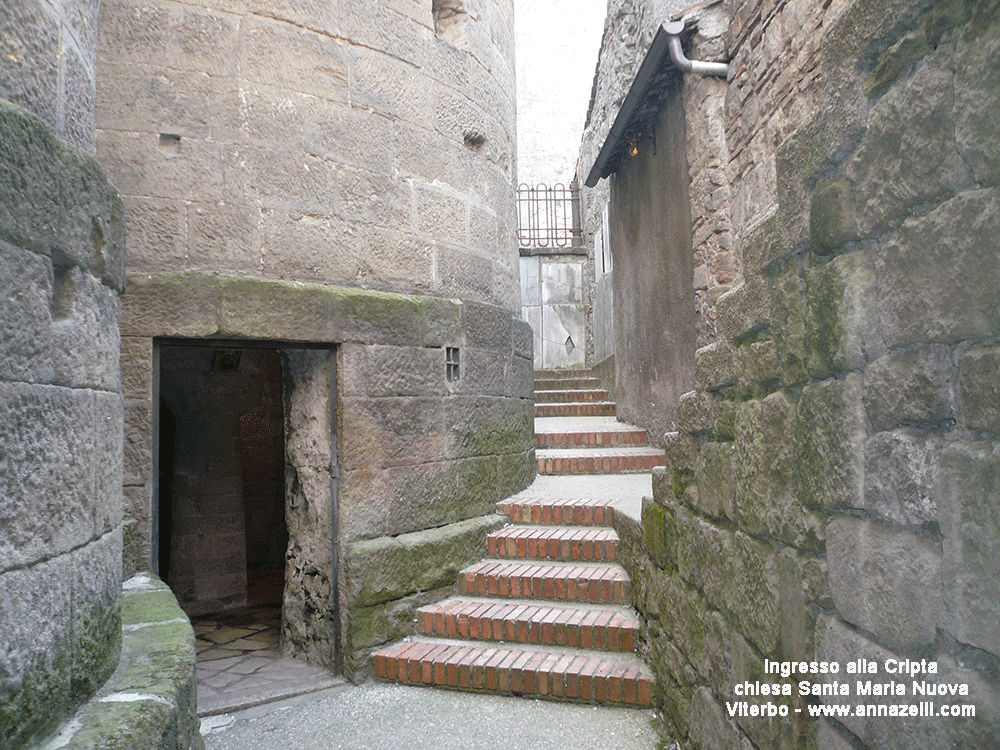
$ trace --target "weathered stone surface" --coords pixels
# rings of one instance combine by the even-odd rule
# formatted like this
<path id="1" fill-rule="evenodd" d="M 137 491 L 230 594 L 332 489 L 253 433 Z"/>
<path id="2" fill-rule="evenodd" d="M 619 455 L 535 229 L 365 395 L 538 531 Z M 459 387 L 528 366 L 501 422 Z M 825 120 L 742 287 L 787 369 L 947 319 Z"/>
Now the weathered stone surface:
<path id="1" fill-rule="evenodd" d="M 735 353 L 728 345 L 716 342 L 698 349 L 695 353 L 695 382 L 697 388 L 712 391 L 734 383 L 737 377 Z"/>
<path id="2" fill-rule="evenodd" d="M 844 380 L 832 380 L 815 383 L 804 388 L 798 404 L 798 426 L 795 438 L 797 449 L 795 460 L 799 479 L 799 497 L 809 508 L 863 508 L 864 456 L 864 445 L 866 438 L 866 424 L 862 398 L 861 375 L 849 374 Z"/>
<path id="3" fill-rule="evenodd" d="M 960 641 L 1000 656 L 1000 635 L 990 623 L 996 621 L 1000 590 L 1000 556 L 998 546 L 996 511 L 1000 496 L 1000 453 L 994 443 L 954 444 L 943 451 L 936 477 L 935 487 L 944 558 L 941 572 L 945 606 L 941 614 L 941 625 Z"/>
<path id="4" fill-rule="evenodd" d="M 969 24 L 958 37 L 955 53 L 955 138 L 962 157 L 970 166 L 978 184 L 985 186 L 997 186 L 1000 182 L 1000 147 L 997 136 L 997 122 L 994 116 L 998 106 L 998 92 L 986 82 L 1000 72 L 1000 57 L 996 54 L 1000 46 L 1000 30 L 995 23 L 988 5 L 976 5 L 970 9 L 974 15 Z M 946 26 L 959 20 L 971 7 L 951 2 L 952 18 L 945 16 Z"/>
<path id="5" fill-rule="evenodd" d="M 679 400 L 677 410 L 678 426 L 681 431 L 691 433 L 705 432 L 710 430 L 714 422 L 713 415 L 715 399 L 703 391 L 689 391 L 681 396 Z"/>
<path id="6" fill-rule="evenodd" d="M 770 307 L 772 311 L 771 332 L 776 350 L 781 385 L 787 387 L 799 384 L 807 379 L 805 341 L 806 299 L 805 282 L 796 267 L 791 267 L 769 280 Z"/>
<path id="7" fill-rule="evenodd" d="M 720 333 L 730 341 L 738 341 L 760 330 L 769 323 L 771 314 L 767 292 L 764 282 L 760 277 L 752 277 L 720 297 L 717 304 Z"/>
<path id="8" fill-rule="evenodd" d="M 0 612 L 0 622 L 6 646 L 0 657 L 0 667 L 5 675 L 4 698 L 0 705 L 0 746 L 7 750 L 25 746 L 33 739 L 52 731 L 63 716 L 72 711 L 79 702 L 72 699 L 71 680 L 73 663 L 72 616 L 72 573 L 69 556 L 63 555 L 34 566 L 0 574 L 0 598 L 5 603 Z"/>
<path id="9" fill-rule="evenodd" d="M 741 391 L 752 393 L 760 390 L 778 381 L 782 373 L 777 344 L 773 339 L 746 343 L 738 347 L 736 351 L 738 380 L 741 385 Z"/>
<path id="10" fill-rule="evenodd" d="M 843 371 L 860 369 L 884 350 L 879 335 L 875 272 L 870 262 L 863 253 L 857 252 L 836 257 L 828 263 L 808 270 L 806 274 L 805 293 L 806 304 L 804 341 L 807 367 L 812 377 L 819 378 Z"/>
<path id="11" fill-rule="evenodd" d="M 867 414 L 873 426 L 880 429 L 891 429 L 900 425 L 933 426 L 954 418 L 951 351 L 946 347 L 933 345 L 894 351 L 878 359 L 866 368 L 864 375 L 864 397 Z"/>
<path id="12" fill-rule="evenodd" d="M 970 428 L 986 430 L 995 433 L 1000 433 L 1000 379 L 996 376 L 1000 369 L 1000 348 L 969 351 L 958 361 L 958 387 L 966 423 Z"/>
<path id="13" fill-rule="evenodd" d="M 917 526 L 937 521 L 938 515 L 933 489 L 936 467 L 941 446 L 939 441 L 913 430 L 904 429 L 874 434 L 865 445 L 865 505 L 876 517 L 889 522 L 906 526 Z"/>
<path id="14" fill-rule="evenodd" d="M 676 569 L 676 552 L 675 548 L 676 536 L 674 529 L 674 515 L 676 511 L 676 506 L 667 506 L 657 503 L 644 503 L 642 509 L 642 525 L 644 537 L 645 551 L 656 565 L 663 569 Z"/>
<path id="15" fill-rule="evenodd" d="M 73 571 L 72 588 L 73 598 L 72 615 L 73 655 L 72 682 L 74 691 L 81 695 L 91 695 L 111 676 L 118 663 L 122 637 L 121 602 L 121 560 L 122 540 L 120 527 L 71 554 L 70 563 Z"/>
<path id="16" fill-rule="evenodd" d="M 871 633 L 881 642 L 894 649 L 906 651 L 925 646 L 933 641 L 943 610 L 940 544 L 908 531 L 866 520 L 843 517 L 831 521 L 827 528 L 827 549 L 831 587 L 836 608 L 843 618 Z"/>
<path id="17" fill-rule="evenodd" d="M 51 322 L 50 304 L 52 293 L 52 275 L 51 264 L 44 256 L 0 242 L 0 276 L 18 286 L 18 293 L 4 294 L 0 300 L 0 377 L 5 380 L 18 380 L 24 382 L 51 383 L 53 378 Z"/>
<path id="18" fill-rule="evenodd" d="M 445 352 L 441 348 L 344 345 L 341 350 L 339 377 L 343 394 L 347 396 L 394 397 L 419 396 L 442 396 L 448 393 L 445 375 Z"/>
<path id="19" fill-rule="evenodd" d="M 502 524 L 500 516 L 492 515 L 467 520 L 430 530 L 359 542 L 350 545 L 346 565 L 346 582 L 351 600 L 359 606 L 370 606 L 454 583 L 460 570 L 480 557 L 483 544 L 487 533 Z"/>
<path id="20" fill-rule="evenodd" d="M 954 98 L 953 75 L 947 68 L 949 63 L 940 53 L 924 59 L 910 78 L 887 93 L 872 109 L 867 129 L 848 170 L 858 204 L 858 230 L 862 237 L 872 236 L 904 219 L 912 208 L 918 204 L 949 198 L 958 191 L 972 186 L 972 174 L 961 158 L 954 139 Z"/>
<path id="21" fill-rule="evenodd" d="M 812 245 L 821 253 L 827 253 L 857 238 L 856 222 L 853 197 L 850 184 L 843 180 L 823 184 L 812 193 L 810 209 L 810 236 Z"/>
<path id="22" fill-rule="evenodd" d="M 80 546 L 93 538 L 95 531 L 95 472 L 102 461 L 115 461 L 115 457 L 96 453 L 98 434 L 95 430 L 94 396 L 91 391 L 0 382 L 0 421 L 3 437 L 3 457 L 0 461 L 0 555 L 3 570 L 24 565 Z"/>
<path id="23" fill-rule="evenodd" d="M 697 509 L 708 516 L 717 518 L 726 517 L 735 520 L 734 500 L 736 493 L 736 445 L 731 442 L 707 442 L 701 446 L 695 470 L 695 480 L 698 488 L 697 499 Z"/>
<path id="24" fill-rule="evenodd" d="M 691 737 L 696 746 L 705 750 L 723 750 L 740 747 L 740 736 L 736 729 L 727 721 L 723 708 L 713 696 L 707 687 L 700 687 L 694 693 L 690 706 Z"/>
<path id="25" fill-rule="evenodd" d="M 1000 264 L 995 263 L 997 252 L 996 238 L 1000 236 L 1000 192 L 995 189 L 967 190 L 926 214 L 906 219 L 898 230 L 890 236 L 876 260 L 876 274 L 878 279 L 880 319 L 886 345 L 892 348 L 923 343 L 952 343 L 960 340 L 988 338 L 1000 331 Z"/>
<path id="26" fill-rule="evenodd" d="M 786 392 L 777 392 L 763 399 L 743 403 L 737 408 L 736 430 L 731 471 L 733 475 L 733 496 L 731 517 L 750 534 L 771 536 L 800 548 L 816 545 L 822 537 L 822 523 L 803 507 L 797 496 L 797 459 L 800 446 L 797 437 L 803 428 L 799 425 L 795 404 Z"/>

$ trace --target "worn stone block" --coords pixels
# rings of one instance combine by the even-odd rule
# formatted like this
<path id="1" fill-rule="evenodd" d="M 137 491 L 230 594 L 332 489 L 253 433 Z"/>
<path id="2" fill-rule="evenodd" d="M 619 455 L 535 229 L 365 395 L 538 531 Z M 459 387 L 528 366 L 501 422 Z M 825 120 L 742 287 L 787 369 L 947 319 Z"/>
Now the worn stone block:
<path id="1" fill-rule="evenodd" d="M 349 72 L 351 57 L 341 42 L 329 36 L 259 16 L 250 16 L 239 26 L 241 74 L 253 83 L 345 102 L 349 101 Z"/>
<path id="2" fill-rule="evenodd" d="M 809 269 L 806 274 L 805 295 L 806 304 L 804 341 L 807 367 L 813 378 L 822 378 L 842 371 L 859 369 L 884 351 L 879 334 L 875 271 L 869 261 L 862 252 L 839 256 L 823 265 Z"/>
<path id="3" fill-rule="evenodd" d="M 129 399 L 124 404 L 123 476 L 125 484 L 132 485 L 143 484 L 151 479 L 152 465 L 152 401 Z"/>
<path id="4" fill-rule="evenodd" d="M 703 686 L 695 690 L 690 704 L 690 737 L 697 747 L 715 750 L 740 747 L 740 734 L 729 722 L 722 707 L 713 696 L 709 688 Z"/>
<path id="5" fill-rule="evenodd" d="M 0 625 L 7 645 L 0 657 L 0 667 L 5 675 L 4 699 L 0 706 L 0 726 L 6 747 L 23 746 L 55 729 L 60 719 L 76 706 L 71 691 L 73 648 L 71 619 L 72 573 L 69 556 L 60 556 L 37 565 L 0 574 L 0 596 L 5 604 L 0 611 Z"/>
<path id="6" fill-rule="evenodd" d="M 865 445 L 865 505 L 879 519 L 905 526 L 917 526 L 936 522 L 938 517 L 933 488 L 936 467 L 941 446 L 938 440 L 913 430 L 904 429 L 874 434 Z"/>
<path id="7" fill-rule="evenodd" d="M 657 503 L 644 503 L 642 509 L 642 525 L 644 537 L 645 549 L 651 560 L 662 569 L 672 570 L 676 568 L 675 535 L 674 530 L 674 508 Z"/>
<path id="8" fill-rule="evenodd" d="M 774 340 L 765 340 L 745 343 L 736 349 L 738 381 L 742 392 L 753 393 L 770 384 L 777 382 L 782 373 L 777 344 Z"/>
<path id="9" fill-rule="evenodd" d="M 809 376 L 806 367 L 805 337 L 806 329 L 806 291 L 804 279 L 800 275 L 797 268 L 791 267 L 768 281 L 771 312 L 771 330 L 781 385 L 787 387 L 804 382 Z"/>
<path id="10" fill-rule="evenodd" d="M 752 277 L 720 297 L 717 304 L 719 333 L 730 341 L 736 342 L 759 331 L 769 324 L 771 317 L 771 312 L 765 283 L 761 277 Z"/>
<path id="11" fill-rule="evenodd" d="M 502 524 L 499 516 L 491 515 L 471 519 L 430 530 L 353 543 L 347 551 L 346 571 L 351 601 L 360 606 L 369 606 L 401 598 L 408 595 L 441 587 L 455 582 L 461 569 L 478 559 L 487 533 Z"/>
<path id="12" fill-rule="evenodd" d="M 879 56 L 876 66 L 869 75 L 869 79 L 866 85 L 866 92 L 870 98 L 876 98 L 882 95 L 889 87 L 893 85 L 905 70 L 933 51 L 923 29 L 917 29 L 905 35 Z"/>
<path id="13" fill-rule="evenodd" d="M 84 387 L 116 392 L 120 391 L 120 337 L 117 329 L 120 317 L 119 298 L 117 292 L 105 286 L 96 278 L 75 267 L 55 273 L 52 304 L 54 323 L 51 330 L 53 369 L 53 382 L 73 388 Z"/>
<path id="14" fill-rule="evenodd" d="M 733 505 L 736 492 L 735 459 L 736 452 L 734 442 L 708 442 L 701 446 L 695 469 L 695 481 L 698 487 L 697 500 L 697 509 L 708 516 L 716 518 L 726 517 L 734 520 L 736 515 Z"/>
<path id="15" fill-rule="evenodd" d="M 464 248 L 441 245 L 436 247 L 437 294 L 483 301 L 492 300 L 494 285 L 494 273 L 493 264 L 486 262 L 479 256 Z"/>
<path id="16" fill-rule="evenodd" d="M 799 447 L 797 436 L 804 427 L 800 426 L 795 404 L 786 392 L 777 392 L 761 400 L 750 401 L 738 406 L 736 420 L 736 435 L 733 446 L 731 471 L 733 475 L 732 517 L 742 528 L 755 535 L 774 537 L 799 548 L 815 546 L 822 537 L 822 523 L 802 506 L 797 495 L 798 468 L 796 464 Z"/>
<path id="17" fill-rule="evenodd" d="M 726 343 L 715 342 L 698 349 L 695 353 L 695 384 L 697 388 L 710 391 L 719 389 L 736 382 L 737 374 L 735 353 Z"/>
<path id="18" fill-rule="evenodd" d="M 693 433 L 706 432 L 711 430 L 714 424 L 714 407 L 717 400 L 704 391 L 690 391 L 683 394 L 678 401 L 677 412 L 678 427 L 682 432 Z"/>
<path id="19" fill-rule="evenodd" d="M 970 351 L 958 361 L 958 387 L 966 423 L 970 428 L 985 430 L 995 433 L 1000 433 L 1000 378 L 996 377 L 1000 369 L 1000 349 L 993 348 Z"/>
<path id="20" fill-rule="evenodd" d="M 926 214 L 906 219 L 900 228 L 888 238 L 876 260 L 876 273 L 878 278 L 880 319 L 886 344 L 891 348 L 923 343 L 951 343 L 962 340 L 988 338 L 1000 332 L 1000 264 L 996 263 L 996 237 L 1000 236 L 1000 191 L 993 189 L 965 191 Z"/>
<path id="21" fill-rule="evenodd" d="M 416 396 L 423 397 L 448 395 L 445 374 L 445 352 L 440 348 L 346 345 L 341 351 L 339 376 L 342 392 L 345 396 L 392 397 Z"/>
<path id="22" fill-rule="evenodd" d="M 854 213 L 854 201 L 850 184 L 843 180 L 822 184 L 812 193 L 810 209 L 810 235 L 811 243 L 818 252 L 825 254 L 857 238 L 856 221 Z"/>
<path id="23" fill-rule="evenodd" d="M 0 426 L 4 454 L 0 462 L 0 555 L 4 569 L 21 566 L 80 546 L 93 538 L 95 521 L 94 472 L 98 462 L 115 460 L 113 456 L 98 455 L 94 419 L 94 397 L 91 391 L 0 382 Z"/>
<path id="24" fill-rule="evenodd" d="M 1000 501 L 1000 452 L 992 442 L 950 445 L 942 454 L 935 482 L 935 493 L 942 536 L 943 562 L 941 574 L 945 606 L 941 613 L 941 625 L 960 641 L 1000 656 L 1000 635 L 990 623 L 996 621 L 1000 590 L 1000 553 L 998 549 L 996 510 Z"/>
<path id="25" fill-rule="evenodd" d="M 95 534 L 102 535 L 120 527 L 123 516 L 123 440 L 124 418 L 122 398 L 116 393 L 95 392 L 93 396 L 94 452 L 96 460 L 94 466 L 93 495 Z"/>
<path id="26" fill-rule="evenodd" d="M 954 101 L 952 73 L 944 68 L 949 64 L 939 54 L 924 59 L 912 76 L 890 91 L 875 104 L 869 117 L 868 127 L 848 168 L 848 175 L 858 199 L 857 215 L 859 232 L 862 237 L 872 236 L 905 218 L 914 205 L 947 199 L 959 191 L 973 186 L 972 173 L 959 154 L 954 137 Z"/>
<path id="27" fill-rule="evenodd" d="M 40 383 L 52 383 L 53 377 L 51 324 L 52 278 L 51 266 L 46 257 L 0 242 L 0 276 L 18 285 L 18 291 L 2 295 L 0 301 L 0 379 Z"/>
<path id="28" fill-rule="evenodd" d="M 998 74 L 1000 64 L 994 52 L 1000 39 L 1000 28 L 988 8 L 951 3 L 947 8 L 956 18 L 939 17 L 942 26 L 950 26 L 966 12 L 971 12 L 973 16 L 964 34 L 957 35 L 954 63 L 955 76 L 954 85 L 955 141 L 963 158 L 970 166 L 978 185 L 997 187 L 1000 182 L 1000 149 L 996 135 L 997 122 L 994 116 L 998 106 L 998 92 L 987 83 L 990 77 Z"/>
<path id="29" fill-rule="evenodd" d="M 950 348 L 932 345 L 894 351 L 870 364 L 864 372 L 864 398 L 867 414 L 873 426 L 882 429 L 891 429 L 899 425 L 935 426 L 954 418 L 953 393 L 953 367 Z"/>
<path id="30" fill-rule="evenodd" d="M 60 17 L 44 5 L 26 0 L 13 0 L 7 7 L 0 29 L 8 51 L 0 65 L 0 88 L 4 93 L 4 98 L 34 113 L 55 131 L 59 123 L 58 111 L 60 102 Z"/>
<path id="31" fill-rule="evenodd" d="M 811 508 L 863 508 L 864 446 L 868 434 L 862 399 L 862 377 L 857 373 L 848 375 L 844 380 L 830 380 L 812 384 L 804 388 L 798 404 L 798 426 L 794 438 L 797 448 L 795 459 L 799 481 L 799 498 Z"/>
<path id="32" fill-rule="evenodd" d="M 152 339 L 147 337 L 136 337 L 122 336 L 120 340 L 120 361 L 122 385 L 122 395 L 127 398 L 152 398 Z"/>
<path id="33" fill-rule="evenodd" d="M 71 554 L 73 605 L 72 618 L 73 652 L 72 682 L 74 690 L 85 695 L 95 692 L 111 675 L 118 663 L 122 637 L 121 618 L 122 566 L 121 556 L 122 544 L 121 528 L 117 528 Z"/>
<path id="34" fill-rule="evenodd" d="M 893 649 L 905 651 L 925 646 L 933 641 L 943 611 L 940 544 L 909 531 L 869 521 L 843 517 L 832 520 L 827 527 L 827 550 L 832 594 L 837 610 L 845 620 L 862 628 Z"/>

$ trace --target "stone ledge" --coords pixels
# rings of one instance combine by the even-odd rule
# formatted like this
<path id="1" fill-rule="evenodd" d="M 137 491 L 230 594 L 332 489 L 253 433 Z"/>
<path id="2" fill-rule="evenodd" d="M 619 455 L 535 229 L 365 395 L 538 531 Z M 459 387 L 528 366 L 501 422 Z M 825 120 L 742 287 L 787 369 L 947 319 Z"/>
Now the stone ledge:
<path id="1" fill-rule="evenodd" d="M 192 626 L 167 585 L 151 574 L 142 573 L 124 582 L 122 601 L 122 647 L 118 668 L 100 689 L 42 748 L 79 750 L 100 748 L 130 750 L 204 750 L 196 710 L 195 652 Z"/>

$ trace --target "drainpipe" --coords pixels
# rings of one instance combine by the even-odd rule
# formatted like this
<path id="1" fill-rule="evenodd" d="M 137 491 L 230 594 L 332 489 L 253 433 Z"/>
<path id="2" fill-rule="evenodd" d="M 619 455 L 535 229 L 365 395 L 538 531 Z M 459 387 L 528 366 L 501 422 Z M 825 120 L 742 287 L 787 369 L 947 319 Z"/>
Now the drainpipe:
<path id="1" fill-rule="evenodd" d="M 686 73 L 692 73 L 703 76 L 713 76 L 728 77 L 729 64 L 723 63 L 689 60 L 684 54 L 679 35 L 684 30 L 684 21 L 680 21 L 668 22 L 663 24 L 663 29 L 669 36 L 669 49 L 671 60 L 677 68 Z"/>

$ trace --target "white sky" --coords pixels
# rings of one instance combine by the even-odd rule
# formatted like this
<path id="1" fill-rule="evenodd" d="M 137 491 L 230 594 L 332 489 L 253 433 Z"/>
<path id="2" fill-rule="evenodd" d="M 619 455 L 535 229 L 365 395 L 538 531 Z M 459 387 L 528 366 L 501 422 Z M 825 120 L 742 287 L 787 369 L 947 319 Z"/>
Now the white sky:
<path id="1" fill-rule="evenodd" d="M 515 0 L 518 137 L 518 182 L 531 184 L 560 182 L 567 184 L 573 178 L 607 7 L 607 0 Z"/>

